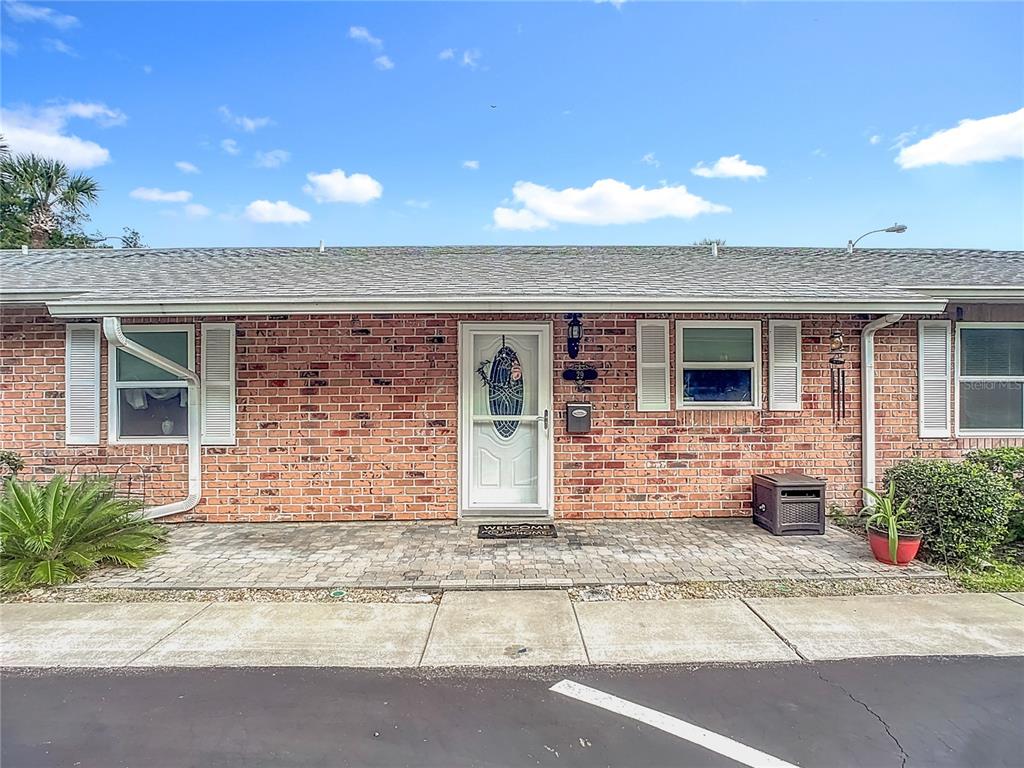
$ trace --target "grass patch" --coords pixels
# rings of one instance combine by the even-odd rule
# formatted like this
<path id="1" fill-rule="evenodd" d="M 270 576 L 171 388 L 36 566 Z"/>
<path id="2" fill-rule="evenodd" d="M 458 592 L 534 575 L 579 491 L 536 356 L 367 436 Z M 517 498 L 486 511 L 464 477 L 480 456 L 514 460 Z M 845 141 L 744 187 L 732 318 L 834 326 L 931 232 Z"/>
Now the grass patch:
<path id="1" fill-rule="evenodd" d="M 982 570 L 953 572 L 953 576 L 965 589 L 975 592 L 1024 592 L 1024 564 L 1003 561 L 994 563 L 991 567 Z"/>
<path id="2" fill-rule="evenodd" d="M 991 566 L 970 570 L 954 571 L 951 575 L 964 589 L 977 592 L 1024 592 L 1024 542 L 1013 542 L 998 549 L 991 561 Z"/>

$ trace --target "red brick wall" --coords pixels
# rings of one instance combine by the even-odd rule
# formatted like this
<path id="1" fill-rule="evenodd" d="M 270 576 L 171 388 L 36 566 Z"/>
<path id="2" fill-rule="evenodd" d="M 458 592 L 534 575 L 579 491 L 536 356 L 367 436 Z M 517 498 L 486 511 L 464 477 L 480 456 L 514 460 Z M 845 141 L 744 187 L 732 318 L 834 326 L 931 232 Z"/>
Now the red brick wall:
<path id="1" fill-rule="evenodd" d="M 878 333 L 876 347 L 876 420 L 878 477 L 880 482 L 885 468 L 904 459 L 921 456 L 955 458 L 970 450 L 1007 445 L 1024 445 L 1024 439 L 975 437 L 946 439 L 922 438 L 918 437 L 917 334 L 917 317 L 901 322 Z M 953 320 L 953 360 L 958 352 L 956 348 L 956 321 L 977 322 L 1024 322 L 1024 305 L 963 305 L 951 306 L 947 315 L 934 317 Z M 951 381 L 951 403 L 956 404 L 955 381 Z M 951 414 L 951 425 L 955 423 Z"/>
<path id="2" fill-rule="evenodd" d="M 457 513 L 458 321 L 504 319 L 499 315 L 378 315 L 203 319 L 236 322 L 237 446 L 203 448 L 204 498 L 198 509 L 180 519 L 235 521 L 455 518 Z M 597 366 L 601 377 L 583 398 L 594 404 L 594 431 L 587 435 L 566 435 L 563 418 L 565 402 L 581 398 L 559 374 L 567 364 L 561 315 L 533 315 L 513 318 L 554 322 L 555 514 L 571 518 L 724 516 L 748 514 L 751 473 L 797 470 L 828 477 L 830 500 L 846 509 L 854 507 L 860 479 L 859 436 L 859 330 L 868 318 L 803 317 L 803 409 L 799 412 L 741 411 L 636 412 L 635 386 L 635 314 L 585 315 L 585 338 L 579 360 Z M 185 495 L 185 445 L 106 445 L 106 355 L 104 349 L 101 446 L 64 447 L 64 327 L 41 310 L 6 307 L 2 312 L 0 419 L 3 446 L 21 451 L 33 475 L 123 468 L 122 478 L 144 467 L 150 502 L 167 502 Z M 879 468 L 916 452 L 950 456 L 988 440 L 918 440 L 916 398 L 916 322 L 906 321 L 877 335 Z M 829 331 L 838 321 L 847 336 L 848 418 L 838 426 L 831 421 L 827 348 Z M 657 317 L 706 320 L 717 316 L 676 314 Z M 767 385 L 767 323 L 762 336 Z M 154 322 L 183 322 L 177 317 Z"/>

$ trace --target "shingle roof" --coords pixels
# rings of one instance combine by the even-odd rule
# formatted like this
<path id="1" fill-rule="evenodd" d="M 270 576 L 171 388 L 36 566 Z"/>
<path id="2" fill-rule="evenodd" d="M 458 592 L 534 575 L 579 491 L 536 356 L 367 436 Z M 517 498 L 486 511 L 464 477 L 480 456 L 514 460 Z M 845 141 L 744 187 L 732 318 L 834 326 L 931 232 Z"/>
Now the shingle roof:
<path id="1" fill-rule="evenodd" d="M 636 300 L 852 301 L 922 299 L 930 287 L 1024 287 L 1024 252 L 945 249 L 859 249 L 851 256 L 844 249 L 723 246 L 714 257 L 709 247 L 532 247 L 448 247 L 314 248 L 175 248 L 161 249 L 0 251 L 0 290 L 8 301 L 23 292 L 58 292 L 65 295 L 50 305 L 131 302 L 165 304 L 296 299 L 335 302 L 422 300 L 444 303 L 469 298 L 511 302 L 542 298 Z"/>

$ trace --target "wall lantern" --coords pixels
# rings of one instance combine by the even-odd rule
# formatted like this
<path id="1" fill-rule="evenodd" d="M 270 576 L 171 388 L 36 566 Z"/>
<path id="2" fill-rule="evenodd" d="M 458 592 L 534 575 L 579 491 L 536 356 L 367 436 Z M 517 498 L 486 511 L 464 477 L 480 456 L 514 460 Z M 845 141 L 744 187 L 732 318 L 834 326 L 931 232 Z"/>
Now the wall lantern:
<path id="1" fill-rule="evenodd" d="M 579 353 L 581 341 L 583 336 L 583 330 L 580 313 L 571 313 L 565 315 L 565 319 L 569 321 L 567 328 L 567 350 L 568 356 L 572 359 L 576 359 Z"/>

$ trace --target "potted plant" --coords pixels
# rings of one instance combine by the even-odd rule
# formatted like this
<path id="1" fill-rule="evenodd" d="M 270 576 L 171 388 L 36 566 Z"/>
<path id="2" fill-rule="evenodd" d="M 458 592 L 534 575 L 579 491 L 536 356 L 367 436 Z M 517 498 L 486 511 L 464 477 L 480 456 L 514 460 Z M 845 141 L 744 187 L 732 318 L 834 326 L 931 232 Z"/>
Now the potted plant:
<path id="1" fill-rule="evenodd" d="M 872 553 L 878 561 L 895 565 L 906 565 L 916 557 L 921 541 L 922 533 L 907 511 L 909 498 L 897 506 L 895 502 L 895 483 L 891 483 L 885 496 L 865 487 L 861 491 L 872 499 L 872 503 L 864 507 L 861 511 L 871 513 L 865 523 Z"/>

